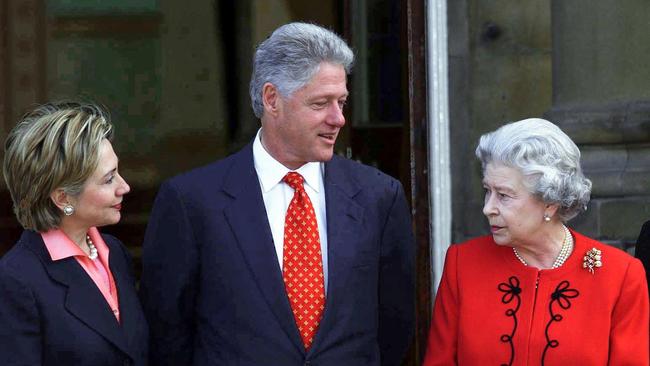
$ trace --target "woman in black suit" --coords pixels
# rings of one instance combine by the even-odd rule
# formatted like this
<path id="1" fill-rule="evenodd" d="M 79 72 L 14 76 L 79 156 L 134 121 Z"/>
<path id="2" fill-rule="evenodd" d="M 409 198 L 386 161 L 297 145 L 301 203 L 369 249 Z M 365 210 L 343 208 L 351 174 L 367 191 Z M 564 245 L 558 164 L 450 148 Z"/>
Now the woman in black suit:
<path id="1" fill-rule="evenodd" d="M 15 215 L 25 230 L 13 248 L 0 259 L 0 365 L 63 365 L 88 366 L 146 365 L 148 329 L 135 291 L 130 258 L 126 249 L 116 238 L 100 233 L 96 227 L 118 223 L 123 197 L 131 189 L 118 172 L 118 160 L 111 146 L 112 127 L 106 114 L 97 106 L 77 103 L 55 103 L 41 106 L 25 116 L 10 133 L 6 141 L 3 172 L 13 202 Z"/>

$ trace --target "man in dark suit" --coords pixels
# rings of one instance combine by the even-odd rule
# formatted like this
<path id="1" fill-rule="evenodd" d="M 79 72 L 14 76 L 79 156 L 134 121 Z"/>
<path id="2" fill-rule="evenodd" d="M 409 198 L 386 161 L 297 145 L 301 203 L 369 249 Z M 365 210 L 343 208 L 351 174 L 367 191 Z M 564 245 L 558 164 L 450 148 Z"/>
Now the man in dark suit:
<path id="1" fill-rule="evenodd" d="M 348 95 L 346 80 L 354 58 L 351 50 L 339 36 L 314 24 L 292 23 L 279 28 L 256 50 L 250 90 L 253 108 L 263 125 L 252 142 L 234 155 L 166 181 L 160 188 L 146 233 L 143 258 L 142 299 L 151 328 L 152 365 L 399 365 L 412 338 L 414 313 L 414 245 L 407 203 L 400 182 L 373 168 L 333 155 L 334 142 L 345 121 L 342 111 Z"/>

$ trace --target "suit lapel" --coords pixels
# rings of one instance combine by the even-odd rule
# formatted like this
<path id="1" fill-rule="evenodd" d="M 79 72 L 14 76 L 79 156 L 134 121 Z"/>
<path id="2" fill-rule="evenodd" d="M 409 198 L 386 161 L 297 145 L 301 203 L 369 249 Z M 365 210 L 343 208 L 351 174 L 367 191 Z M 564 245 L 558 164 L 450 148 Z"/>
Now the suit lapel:
<path id="1" fill-rule="evenodd" d="M 64 306 L 71 314 L 127 354 L 130 354 L 121 329 L 109 306 L 101 293 L 93 281 L 75 259 L 71 257 L 56 261 L 52 261 L 39 233 L 25 231 L 22 238 L 26 238 L 26 244 L 41 260 L 50 276 L 56 281 L 66 286 L 67 290 Z"/>
<path id="2" fill-rule="evenodd" d="M 260 291 L 285 332 L 299 350 L 305 351 L 290 307 L 277 257 L 257 175 L 255 171 L 251 143 L 237 157 L 233 164 L 227 181 L 224 185 L 224 191 L 234 199 L 225 209 L 224 212 L 227 220 Z"/>
<path id="3" fill-rule="evenodd" d="M 328 253 L 328 286 L 325 309 L 312 349 L 316 349 L 333 324 L 336 317 L 336 312 L 340 309 L 335 305 L 342 302 L 342 298 L 346 296 L 346 285 L 350 269 L 357 250 L 356 244 L 365 210 L 354 201 L 354 196 L 360 192 L 361 188 L 344 170 L 343 166 L 339 162 L 340 157 L 334 156 L 332 160 L 325 164 L 325 182 Z"/>
<path id="4" fill-rule="evenodd" d="M 139 300 L 136 295 L 135 289 L 131 281 L 130 272 L 132 270 L 124 265 L 129 263 L 120 259 L 119 256 L 122 256 L 122 249 L 117 247 L 118 244 L 112 242 L 104 237 L 105 242 L 109 247 L 110 252 L 109 257 L 109 266 L 115 282 L 120 310 L 120 330 L 123 336 L 126 340 L 126 345 L 132 350 L 132 346 L 135 338 L 139 336 L 137 325 L 143 320 L 137 318 L 140 313 L 140 305 Z M 132 353 L 126 352 L 129 354 L 133 357 Z"/>

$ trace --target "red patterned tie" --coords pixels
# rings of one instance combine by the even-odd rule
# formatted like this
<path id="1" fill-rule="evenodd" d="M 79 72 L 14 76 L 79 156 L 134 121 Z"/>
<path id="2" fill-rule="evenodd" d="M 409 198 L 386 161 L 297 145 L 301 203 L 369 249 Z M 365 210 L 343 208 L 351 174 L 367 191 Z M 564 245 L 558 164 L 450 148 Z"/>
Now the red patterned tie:
<path id="1" fill-rule="evenodd" d="M 283 266 L 283 278 L 294 317 L 306 349 L 310 348 L 324 309 L 325 300 L 323 271 L 320 242 L 317 221 L 312 203 L 304 189 L 304 178 L 296 172 L 290 172 L 282 179 L 295 190 L 294 195 L 289 205 L 285 220 Z"/>

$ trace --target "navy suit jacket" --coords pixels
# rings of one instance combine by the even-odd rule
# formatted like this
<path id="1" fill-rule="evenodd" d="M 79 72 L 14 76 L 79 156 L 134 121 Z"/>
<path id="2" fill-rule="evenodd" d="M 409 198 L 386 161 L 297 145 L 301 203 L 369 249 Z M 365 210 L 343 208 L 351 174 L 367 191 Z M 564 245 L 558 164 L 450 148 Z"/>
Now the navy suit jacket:
<path id="1" fill-rule="evenodd" d="M 375 169 L 337 156 L 325 164 L 325 183 L 328 247 L 328 285 L 324 314 L 311 349 L 305 351 L 288 301 L 253 159 L 252 143 L 241 151 L 225 159 L 166 181 L 160 188 L 145 236 L 141 296 L 151 328 L 150 359 L 153 365 L 337 365 L 399 365 L 410 343 L 414 326 L 414 243 L 409 211 L 400 182 Z"/>
<path id="2" fill-rule="evenodd" d="M 641 260 L 644 266 L 648 282 L 650 285 L 650 221 L 646 221 L 642 227 L 638 238 L 636 243 L 635 252 L 635 257 Z"/>
<path id="3" fill-rule="evenodd" d="M 105 299 L 93 281 L 73 257 L 52 261 L 40 234 L 27 229 L 11 250 L 0 259 L 0 364 L 4 366 L 14 365 L 47 366 L 119 366 L 128 365 L 147 366 L 148 328 L 135 289 L 129 258 L 126 250 L 116 238 L 101 234 L 109 249 L 109 265 L 117 288 L 122 323 L 118 323 Z"/>

